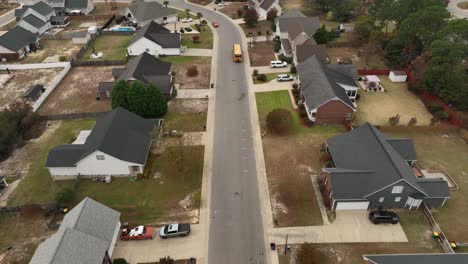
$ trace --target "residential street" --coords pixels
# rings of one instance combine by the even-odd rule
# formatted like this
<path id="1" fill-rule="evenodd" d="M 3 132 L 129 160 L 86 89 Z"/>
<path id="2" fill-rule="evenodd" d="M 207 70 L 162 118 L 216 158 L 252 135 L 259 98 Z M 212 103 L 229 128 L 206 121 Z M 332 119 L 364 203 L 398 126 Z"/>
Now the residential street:
<path id="1" fill-rule="evenodd" d="M 236 26 L 223 16 L 200 7 L 178 0 L 171 1 L 171 5 L 181 9 L 190 8 L 193 13 L 202 12 L 207 22 L 216 21 L 221 25 L 216 29 L 219 40 L 216 85 L 213 156 L 209 228 L 208 263 L 253 263 L 257 264 L 265 263 L 264 238 L 256 172 L 256 167 L 253 144 L 245 69 L 245 62 L 241 64 L 235 64 L 232 59 L 232 44 L 243 42 Z"/>

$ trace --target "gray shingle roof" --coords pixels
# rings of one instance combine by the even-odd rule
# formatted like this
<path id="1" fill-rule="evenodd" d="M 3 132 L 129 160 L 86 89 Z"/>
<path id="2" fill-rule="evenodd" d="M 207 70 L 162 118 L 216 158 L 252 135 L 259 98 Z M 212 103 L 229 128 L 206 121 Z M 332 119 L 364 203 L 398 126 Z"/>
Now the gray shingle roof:
<path id="1" fill-rule="evenodd" d="M 423 254 L 393 254 L 383 255 L 385 254 L 377 255 L 363 255 L 364 259 L 376 264 L 442 264 L 463 264 L 468 263 L 468 253 L 450 254 L 433 254 L 429 253 Z"/>
<path id="2" fill-rule="evenodd" d="M 43 1 L 40 1 L 35 4 L 29 7 L 31 8 L 40 14 L 44 16 L 45 16 L 53 12 L 54 12 L 54 10 L 50 5 Z"/>
<path id="3" fill-rule="evenodd" d="M 355 109 L 344 88 L 339 85 L 340 84 L 351 86 L 357 86 L 354 79 L 341 73 L 329 68 L 329 67 L 318 59 L 317 56 L 313 55 L 301 63 L 297 67 L 298 73 L 300 80 L 300 87 L 303 95 L 304 95 L 307 107 L 312 110 L 335 98 L 339 98 L 342 102 L 350 107 L 350 108 Z"/>
<path id="4" fill-rule="evenodd" d="M 78 264 L 86 263 L 93 264 L 101 264 L 108 249 L 111 245 L 114 234 L 120 220 L 120 213 L 87 197 L 71 210 L 64 218 L 57 232 L 48 239 L 40 244 L 32 258 L 30 264 L 63 264 L 61 263 Z"/>
<path id="5" fill-rule="evenodd" d="M 260 9 L 261 8 L 264 10 L 268 10 L 273 4 L 276 0 L 263 0 L 260 5 Z"/>
<path id="6" fill-rule="evenodd" d="M 361 199 L 375 191 L 399 181 L 404 180 L 413 186 L 418 190 L 426 197 L 448 197 L 448 184 L 442 180 L 417 179 L 409 166 L 397 150 L 395 150 L 386 137 L 372 125 L 368 123 L 356 128 L 349 132 L 336 136 L 327 140 L 328 148 L 334 162 L 336 169 L 324 169 L 331 174 L 331 181 L 333 194 L 336 199 Z M 445 186 L 445 188 L 432 188 L 437 185 L 432 182 L 437 182 L 438 187 Z M 426 193 L 426 189 L 431 192 Z"/>
<path id="7" fill-rule="evenodd" d="M 411 139 L 387 139 L 388 143 L 406 160 L 411 161 L 417 160 L 416 153 L 413 142 Z"/>
<path id="8" fill-rule="evenodd" d="M 143 0 L 137 0 L 129 5 L 128 8 L 132 14 L 134 19 L 139 23 L 141 23 L 145 21 L 157 19 L 161 19 L 169 16 L 176 15 L 176 12 L 173 10 L 165 7 L 159 3 L 154 1 L 147 2 Z"/>
<path id="9" fill-rule="evenodd" d="M 36 28 L 40 28 L 46 24 L 47 23 L 38 18 L 34 15 L 31 14 L 21 19 Z"/>
<path id="10" fill-rule="evenodd" d="M 65 3 L 65 8 L 72 9 L 80 9 L 87 8 L 88 6 L 88 0 L 66 0 Z"/>
<path id="11" fill-rule="evenodd" d="M 327 54 L 326 49 L 326 45 L 325 44 L 322 44 L 318 45 L 297 45 L 295 54 L 298 63 L 302 63 L 303 62 L 314 55 L 323 62 L 327 62 L 328 55 Z"/>
<path id="12" fill-rule="evenodd" d="M 356 79 L 360 76 L 359 75 L 355 66 L 351 64 L 335 64 L 329 63 L 331 64 L 327 64 L 327 67 L 351 78 Z"/>
<path id="13" fill-rule="evenodd" d="M 31 43 L 35 43 L 37 40 L 37 35 L 19 26 L 15 26 L 15 27 L 0 37 L 0 46 L 4 47 L 15 52 L 16 52 L 23 48 L 27 46 Z"/>
<path id="14" fill-rule="evenodd" d="M 279 17 L 277 19 L 280 30 L 280 32 L 294 32 L 300 30 L 301 32 L 305 32 L 308 36 L 312 36 L 320 26 L 320 21 L 318 17 L 307 17 L 297 10 L 289 10 Z"/>
<path id="15" fill-rule="evenodd" d="M 155 121 L 142 118 L 122 108 L 117 108 L 102 118 L 97 121 L 86 141 L 84 144 L 65 144 L 57 146 L 50 151 L 45 166 L 48 167 L 73 167 L 82 159 L 97 150 L 124 161 L 133 162 L 139 164 L 145 164 L 151 141 L 150 133 L 155 125 Z"/>
<path id="16" fill-rule="evenodd" d="M 164 48 L 180 48 L 181 44 L 181 38 L 179 33 L 172 33 L 167 29 L 159 24 L 153 21 L 152 21 L 146 25 L 137 31 L 137 32 L 128 45 L 130 46 L 141 38 L 144 37 L 156 43 Z"/>

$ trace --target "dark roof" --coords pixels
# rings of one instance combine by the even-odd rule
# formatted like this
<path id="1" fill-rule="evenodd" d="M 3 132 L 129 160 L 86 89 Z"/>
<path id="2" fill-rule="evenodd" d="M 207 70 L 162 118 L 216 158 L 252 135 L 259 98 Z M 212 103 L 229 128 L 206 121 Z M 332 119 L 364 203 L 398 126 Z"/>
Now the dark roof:
<path id="1" fill-rule="evenodd" d="M 383 255 L 385 254 L 377 255 L 363 255 L 364 259 L 376 264 L 442 264 L 463 264 L 468 263 L 468 253 L 449 254 L 433 253 L 423 253 L 419 254 L 393 254 Z"/>
<path id="2" fill-rule="evenodd" d="M 296 9 L 290 9 L 283 13 L 279 18 L 305 18 L 306 16 L 300 11 Z"/>
<path id="3" fill-rule="evenodd" d="M 335 98 L 340 99 L 345 104 L 349 106 L 350 108 L 355 109 L 344 88 L 339 84 L 350 86 L 357 86 L 354 79 L 341 73 L 327 67 L 327 65 L 319 60 L 314 54 L 313 56 L 304 61 L 297 66 L 298 73 L 300 81 L 300 88 L 305 98 L 305 102 L 310 110 L 314 109 Z"/>
<path id="4" fill-rule="evenodd" d="M 88 0 L 66 0 L 65 3 L 65 8 L 72 9 L 78 9 L 87 8 L 88 6 Z"/>
<path id="5" fill-rule="evenodd" d="M 63 22 L 69 17 L 65 16 L 51 16 L 50 21 L 53 22 Z M 85 31 L 80 31 L 76 32 L 73 32 L 73 34 L 80 33 L 88 33 Z"/>
<path id="6" fill-rule="evenodd" d="M 289 53 L 290 51 L 291 53 L 292 49 L 290 41 L 287 39 L 281 39 L 281 42 L 285 51 Z"/>
<path id="7" fill-rule="evenodd" d="M 128 8 L 138 23 L 144 22 L 144 21 L 167 17 L 172 15 L 176 15 L 176 13 L 173 9 L 167 8 L 162 5 L 158 2 L 152 1 L 147 2 L 143 0 L 137 0 L 129 5 Z"/>
<path id="8" fill-rule="evenodd" d="M 355 79 L 359 78 L 359 75 L 355 66 L 351 64 L 335 64 L 329 63 L 331 64 L 327 64 L 327 67 L 338 72 L 342 73 L 342 74 L 352 78 Z"/>
<path id="9" fill-rule="evenodd" d="M 145 52 L 130 60 L 127 64 L 124 71 L 119 75 L 119 79 L 127 80 L 131 80 L 133 78 L 144 82 L 144 76 L 159 75 L 169 75 L 172 63 L 165 62 L 153 56 L 146 52 Z"/>
<path id="10" fill-rule="evenodd" d="M 32 43 L 36 43 L 37 39 L 37 35 L 19 26 L 16 26 L 0 37 L 0 46 L 4 47 L 12 51 L 16 52 Z"/>
<path id="11" fill-rule="evenodd" d="M 151 142 L 151 138 L 150 134 L 155 124 L 154 120 L 145 119 L 122 108 L 117 108 L 97 121 L 84 144 L 65 144 L 57 146 L 50 151 L 48 157 L 45 167 L 71 167 L 77 165 L 75 164 L 95 151 L 100 151 L 121 160 L 141 164 L 145 164 Z"/>
<path id="12" fill-rule="evenodd" d="M 368 123 L 356 128 L 349 132 L 336 136 L 327 140 L 327 145 L 336 169 L 324 169 L 331 174 L 331 182 L 333 194 L 336 199 L 362 199 L 373 192 L 397 182 L 403 180 L 410 184 L 425 197 L 448 197 L 448 184 L 442 180 L 436 180 L 440 186 L 445 185 L 446 187 L 439 190 L 434 190 L 433 185 L 434 180 L 428 179 L 418 179 L 413 173 L 410 167 L 405 160 L 382 133 L 373 126 Z M 422 185 L 426 186 L 430 193 L 426 193 Z M 424 182 L 421 186 L 420 182 Z"/>
<path id="13" fill-rule="evenodd" d="M 124 71 L 125 73 L 126 68 L 113 68 L 112 71 L 112 75 L 116 80 Z"/>
<path id="14" fill-rule="evenodd" d="M 111 245 L 116 229 L 120 220 L 120 213 L 87 197 L 66 214 L 57 232 L 49 238 L 39 245 L 31 260 L 30 264 L 55 264 L 68 263 L 72 264 L 91 263 L 101 264 L 104 258 L 106 252 Z"/>
<path id="15" fill-rule="evenodd" d="M 264 10 L 268 10 L 273 4 L 276 0 L 265 0 L 261 2 L 260 7 L 261 8 Z"/>
<path id="16" fill-rule="evenodd" d="M 129 44 L 129 46 L 136 42 L 141 38 L 144 37 L 156 43 L 164 48 L 179 48 L 181 45 L 181 38 L 179 33 L 171 33 L 168 29 L 157 23 L 152 21 L 146 25 L 137 31 L 137 32 Z"/>
<path id="17" fill-rule="evenodd" d="M 35 27 L 35 28 L 39 28 L 45 25 L 47 23 L 42 20 L 38 18 L 34 15 L 30 14 L 23 18 L 22 19 L 22 20 Z"/>
<path id="18" fill-rule="evenodd" d="M 281 32 L 295 32 L 299 31 L 304 32 L 309 36 L 312 36 L 320 26 L 320 21 L 318 17 L 307 17 L 303 15 L 300 11 L 294 10 L 289 10 L 278 18 L 278 24 Z"/>
<path id="19" fill-rule="evenodd" d="M 387 139 L 388 143 L 406 160 L 409 161 L 413 161 L 417 159 L 416 154 L 416 153 L 413 142 L 411 139 Z"/>
<path id="20" fill-rule="evenodd" d="M 115 86 L 115 82 L 100 82 L 98 85 L 98 92 L 108 92 L 112 91 L 114 86 Z"/>
<path id="21" fill-rule="evenodd" d="M 328 55 L 326 51 L 326 46 L 325 44 L 322 44 L 318 45 L 297 45 L 295 54 L 297 61 L 298 64 L 302 62 L 315 55 L 320 60 L 325 63 L 328 62 Z"/>
<path id="22" fill-rule="evenodd" d="M 28 89 L 23 95 L 22 97 L 28 99 L 34 99 L 38 97 L 43 90 L 44 88 L 44 86 L 39 84 L 34 84 L 36 85 L 31 85 Z"/>
<path id="23" fill-rule="evenodd" d="M 450 194 L 448 185 L 446 181 L 442 179 L 434 179 L 424 178 L 426 179 L 421 179 L 416 181 L 417 183 L 422 189 L 429 197 L 440 198 L 450 197 Z"/>

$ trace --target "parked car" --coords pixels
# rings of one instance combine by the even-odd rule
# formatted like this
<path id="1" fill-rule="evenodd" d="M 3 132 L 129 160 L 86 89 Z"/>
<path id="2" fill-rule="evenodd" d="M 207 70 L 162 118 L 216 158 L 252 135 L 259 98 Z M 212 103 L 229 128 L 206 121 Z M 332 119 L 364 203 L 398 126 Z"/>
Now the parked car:
<path id="1" fill-rule="evenodd" d="M 226 6 L 229 4 L 225 2 L 221 2 L 217 4 L 219 5 L 217 6 Z"/>
<path id="2" fill-rule="evenodd" d="M 219 27 L 219 25 L 216 21 L 212 21 L 212 26 L 215 27 Z"/>
<path id="3" fill-rule="evenodd" d="M 193 22 L 193 19 L 189 17 L 186 17 L 182 19 L 181 20 L 182 23 L 186 23 Z"/>
<path id="4" fill-rule="evenodd" d="M 287 67 L 288 64 L 286 62 L 280 61 L 271 61 L 270 63 L 270 67 L 273 68 L 282 68 Z"/>
<path id="5" fill-rule="evenodd" d="M 218 4 L 222 2 L 222 0 L 215 0 L 215 4 Z"/>
<path id="6" fill-rule="evenodd" d="M 124 225 L 124 226 L 121 231 L 120 239 L 123 240 L 144 240 L 153 239 L 156 233 L 156 229 L 153 227 L 146 226 L 140 225 L 133 228 L 131 228 L 127 225 Z"/>
<path id="7" fill-rule="evenodd" d="M 286 74 L 281 74 L 277 75 L 277 80 L 278 82 L 285 81 L 293 81 L 294 79 L 294 77 L 290 75 Z"/>
<path id="8" fill-rule="evenodd" d="M 189 27 L 185 27 L 184 30 L 187 32 L 192 32 L 193 30 L 193 29 Z"/>
<path id="9" fill-rule="evenodd" d="M 164 239 L 174 237 L 184 237 L 190 234 L 190 225 L 188 224 L 172 224 L 161 227 L 159 234 L 162 239 Z"/>
<path id="10" fill-rule="evenodd" d="M 371 211 L 369 214 L 369 218 L 372 223 L 376 224 L 387 223 L 396 224 L 399 222 L 399 218 L 397 214 L 395 212 L 389 211 L 385 211 L 380 210 L 376 211 Z"/>

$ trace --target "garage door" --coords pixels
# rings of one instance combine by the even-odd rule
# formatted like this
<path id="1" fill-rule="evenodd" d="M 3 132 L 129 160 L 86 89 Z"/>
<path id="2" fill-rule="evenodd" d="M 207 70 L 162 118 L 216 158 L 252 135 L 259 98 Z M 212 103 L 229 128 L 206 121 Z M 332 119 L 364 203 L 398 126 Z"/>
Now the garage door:
<path id="1" fill-rule="evenodd" d="M 369 205 L 369 202 L 367 201 L 365 202 L 337 202 L 336 206 L 336 210 L 364 210 L 368 209 Z"/>

